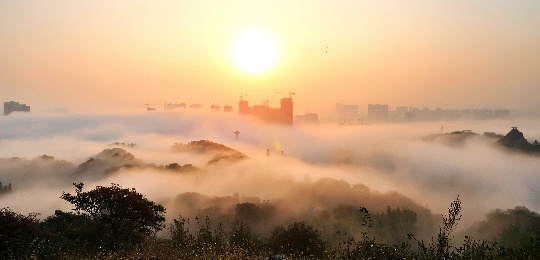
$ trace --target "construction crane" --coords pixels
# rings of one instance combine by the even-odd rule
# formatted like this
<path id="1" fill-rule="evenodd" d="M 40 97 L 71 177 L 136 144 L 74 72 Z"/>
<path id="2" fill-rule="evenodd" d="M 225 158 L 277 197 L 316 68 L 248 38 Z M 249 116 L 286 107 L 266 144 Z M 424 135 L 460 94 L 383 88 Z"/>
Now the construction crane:
<path id="1" fill-rule="evenodd" d="M 289 92 L 276 92 L 277 93 L 283 93 L 287 94 L 288 93 L 289 95 L 291 99 L 293 94 L 294 96 L 295 94 L 296 93 L 292 93 L 291 89 Z"/>
<path id="2" fill-rule="evenodd" d="M 243 100 L 243 96 L 249 96 L 247 95 L 241 95 L 243 94 L 240 95 L 241 101 Z"/>

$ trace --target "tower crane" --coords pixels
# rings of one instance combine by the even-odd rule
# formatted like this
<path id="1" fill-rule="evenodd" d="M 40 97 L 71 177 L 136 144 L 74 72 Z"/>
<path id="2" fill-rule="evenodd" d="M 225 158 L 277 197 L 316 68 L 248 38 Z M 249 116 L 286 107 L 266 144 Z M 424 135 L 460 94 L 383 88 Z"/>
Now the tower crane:
<path id="1" fill-rule="evenodd" d="M 275 92 L 278 93 L 286 93 L 284 94 L 288 93 L 290 98 L 292 98 L 292 95 L 295 95 L 295 93 L 292 93 L 291 89 L 289 92 Z"/>

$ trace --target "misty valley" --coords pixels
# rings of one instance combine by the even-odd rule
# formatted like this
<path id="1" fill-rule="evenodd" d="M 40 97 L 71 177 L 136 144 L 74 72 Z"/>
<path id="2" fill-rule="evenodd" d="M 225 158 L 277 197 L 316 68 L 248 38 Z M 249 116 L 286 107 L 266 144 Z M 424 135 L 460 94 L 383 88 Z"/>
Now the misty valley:
<path id="1" fill-rule="evenodd" d="M 218 118 L 208 114 L 157 113 L 152 115 L 68 115 L 52 118 L 37 116 L 12 117 L 3 121 L 0 158 L 0 238 L 1 259 L 79 259 L 84 258 L 117 259 L 437 259 L 445 258 L 460 259 L 538 258 L 540 249 L 540 180 L 538 168 L 540 160 L 539 132 L 534 128 L 535 120 L 521 122 L 524 127 L 508 127 L 514 122 L 498 121 L 472 122 L 447 122 L 445 128 L 457 129 L 447 133 L 437 132 L 439 123 L 384 124 L 360 126 L 314 125 L 276 126 L 236 117 Z"/>
<path id="2" fill-rule="evenodd" d="M 4 104 L 0 124 L 0 259 L 254 259 L 540 259 L 540 0 L 469 0 L 275 1 L 217 0 L 0 1 L 0 95 Z"/>

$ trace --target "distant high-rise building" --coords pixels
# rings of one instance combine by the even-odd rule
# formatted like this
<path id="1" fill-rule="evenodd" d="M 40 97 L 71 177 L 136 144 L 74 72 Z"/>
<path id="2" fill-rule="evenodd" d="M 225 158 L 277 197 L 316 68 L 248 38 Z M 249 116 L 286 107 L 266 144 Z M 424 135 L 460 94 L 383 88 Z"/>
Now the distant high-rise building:
<path id="1" fill-rule="evenodd" d="M 270 108 L 266 102 L 264 105 L 256 105 L 252 107 L 248 107 L 248 102 L 245 100 L 239 100 L 239 115 L 253 115 L 267 122 L 271 123 L 275 123 L 289 125 L 293 124 L 293 103 L 292 98 L 282 98 L 280 104 L 280 108 Z"/>
<path id="2" fill-rule="evenodd" d="M 416 114 L 417 113 L 421 110 L 420 109 L 416 107 L 409 107 L 409 112 L 412 112 Z"/>
<path id="3" fill-rule="evenodd" d="M 239 103 L 239 114 L 242 115 L 249 115 L 251 113 L 251 109 L 248 105 L 248 101 L 246 100 L 240 100 Z"/>
<path id="4" fill-rule="evenodd" d="M 493 111 L 493 116 L 498 118 L 502 117 L 506 117 L 510 116 L 510 110 L 504 109 L 497 109 Z"/>
<path id="5" fill-rule="evenodd" d="M 184 103 L 166 103 L 165 108 L 166 109 L 171 109 L 182 108 L 186 108 L 186 104 Z"/>
<path id="6" fill-rule="evenodd" d="M 484 109 L 476 109 L 472 111 L 473 118 L 474 117 L 480 119 L 489 119 L 493 117 L 493 112 L 492 110 Z"/>
<path id="7" fill-rule="evenodd" d="M 336 106 L 336 111 L 338 115 L 339 116 L 345 118 L 357 118 L 358 116 L 358 105 L 346 105 L 339 103 L 337 103 Z"/>
<path id="8" fill-rule="evenodd" d="M 400 115 L 403 115 L 408 112 L 408 108 L 405 106 L 397 106 L 396 109 L 396 113 Z"/>
<path id="9" fill-rule="evenodd" d="M 302 123 L 317 123 L 318 121 L 318 114 L 316 113 L 310 113 L 306 111 L 306 113 L 302 115 L 296 115 L 294 118 L 295 122 Z"/>
<path id="10" fill-rule="evenodd" d="M 224 108 L 224 112 L 232 112 L 233 111 L 233 107 L 229 105 L 225 105 Z"/>
<path id="11" fill-rule="evenodd" d="M 408 111 L 410 112 L 406 112 L 404 115 L 404 118 L 407 120 L 415 120 L 416 118 L 416 112 L 412 111 Z"/>
<path id="12" fill-rule="evenodd" d="M 388 116 L 388 105 L 386 104 L 383 105 L 379 104 L 369 104 L 368 107 L 368 117 L 372 119 L 380 119 L 387 118 Z"/>
<path id="13" fill-rule="evenodd" d="M 4 115 L 8 115 L 12 113 L 13 112 L 30 112 L 30 106 L 28 106 L 25 104 L 19 104 L 19 102 L 11 101 L 7 102 L 4 102 Z"/>
<path id="14" fill-rule="evenodd" d="M 214 111 L 219 111 L 220 110 L 220 106 L 219 106 L 212 104 L 211 106 L 211 110 Z"/>
<path id="15" fill-rule="evenodd" d="M 191 109 L 201 109 L 203 108 L 202 104 L 192 104 L 188 107 Z"/>
<path id="16" fill-rule="evenodd" d="M 283 123 L 286 124 L 293 124 L 293 103 L 292 98 L 282 98 L 280 103 L 282 114 L 283 112 Z"/>

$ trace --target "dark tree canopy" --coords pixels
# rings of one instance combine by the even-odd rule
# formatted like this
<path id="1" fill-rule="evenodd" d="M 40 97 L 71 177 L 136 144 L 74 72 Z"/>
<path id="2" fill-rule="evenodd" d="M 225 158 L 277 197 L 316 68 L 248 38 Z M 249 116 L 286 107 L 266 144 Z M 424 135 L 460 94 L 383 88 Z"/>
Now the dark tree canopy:
<path id="1" fill-rule="evenodd" d="M 99 228 L 105 227 L 110 229 L 113 239 L 123 240 L 127 240 L 135 233 L 152 233 L 161 230 L 164 226 L 165 216 L 164 218 L 165 209 L 163 206 L 150 201 L 134 189 L 123 188 L 117 184 L 113 184 L 109 187 L 99 186 L 90 191 L 84 192 L 82 191 L 84 183 L 74 184 L 76 188 L 76 195 L 63 192 L 61 198 L 69 202 L 75 206 L 74 210 L 78 213 L 88 214 L 94 221 Z"/>
<path id="2" fill-rule="evenodd" d="M 10 259 L 27 258 L 32 252 L 32 245 L 33 241 L 38 240 L 43 237 L 43 233 L 39 227 L 39 221 L 36 217 L 36 214 L 29 214 L 28 217 L 13 211 L 9 208 L 0 208 L 0 259 Z"/>
<path id="3" fill-rule="evenodd" d="M 326 244 L 322 241 L 320 232 L 304 221 L 295 222 L 286 228 L 278 226 L 271 235 L 269 239 L 269 245 L 272 251 L 275 253 L 298 256 L 301 257 L 322 257 Z"/>

